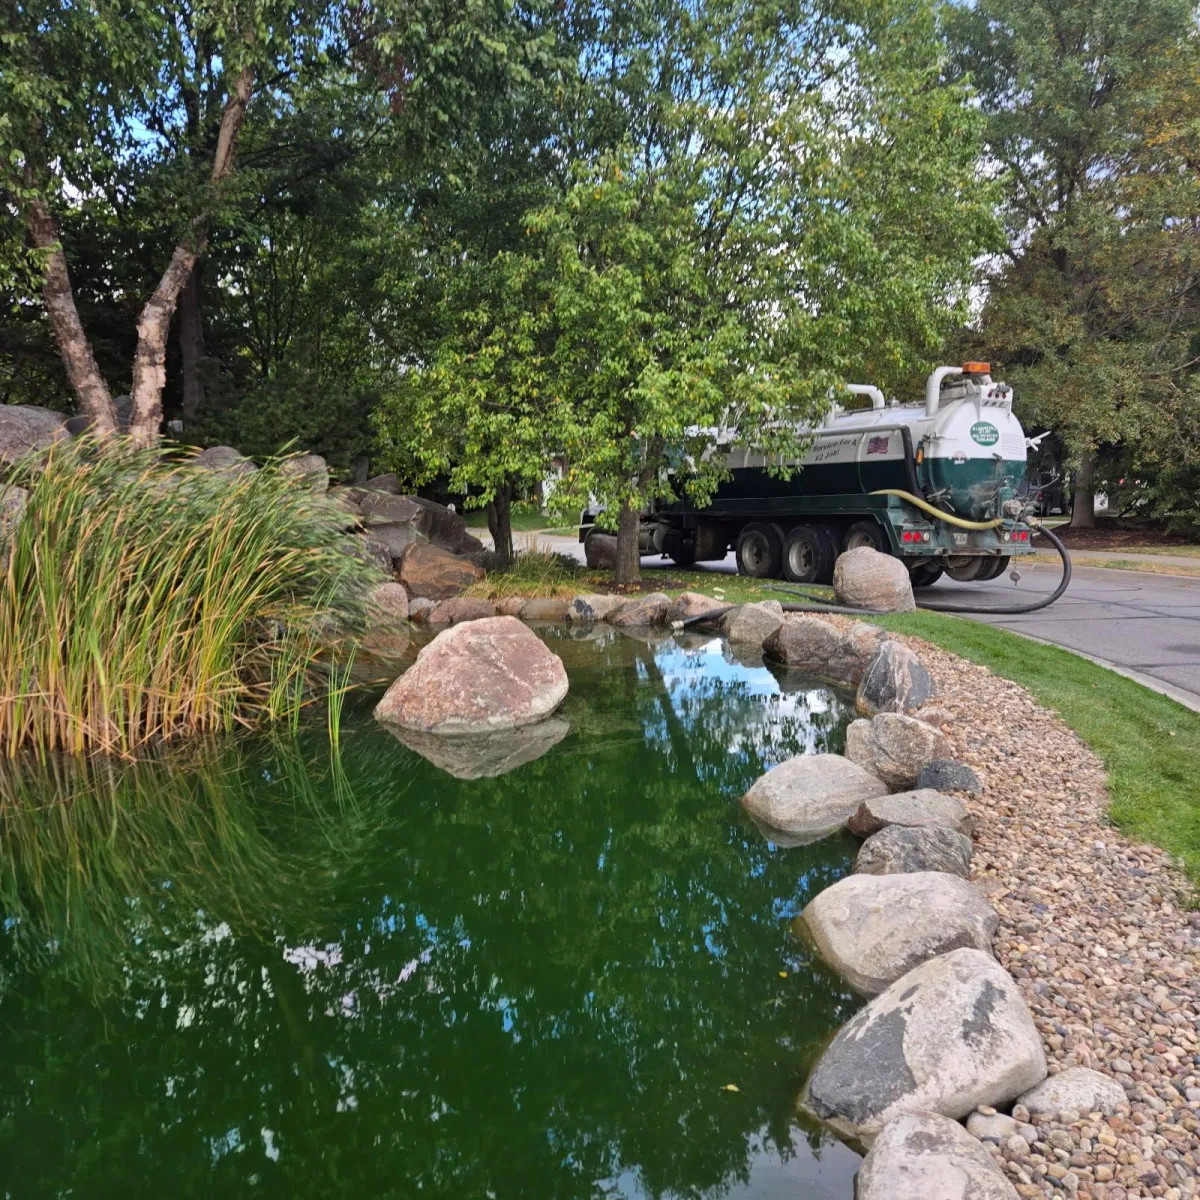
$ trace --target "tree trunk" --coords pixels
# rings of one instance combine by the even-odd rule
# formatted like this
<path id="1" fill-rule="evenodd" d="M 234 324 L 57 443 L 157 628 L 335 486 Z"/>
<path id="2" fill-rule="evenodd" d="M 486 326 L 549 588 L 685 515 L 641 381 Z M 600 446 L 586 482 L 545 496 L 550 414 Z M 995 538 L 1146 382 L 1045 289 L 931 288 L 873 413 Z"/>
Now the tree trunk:
<path id="1" fill-rule="evenodd" d="M 1070 528 L 1095 528 L 1095 491 L 1094 486 L 1095 452 L 1089 449 L 1084 451 L 1081 457 L 1079 466 L 1075 474 L 1074 492 Z"/>
<path id="2" fill-rule="evenodd" d="M 204 339 L 201 302 L 201 282 L 202 264 L 197 261 L 184 287 L 179 302 L 179 330 L 183 377 L 182 398 L 183 417 L 186 429 L 195 418 L 204 401 L 204 388 L 200 373 L 200 365 L 204 355 Z"/>
<path id="3" fill-rule="evenodd" d="M 29 224 L 31 239 L 35 247 L 47 252 L 43 298 L 54 332 L 55 338 L 82 415 L 88 418 L 92 432 L 99 436 L 111 434 L 117 426 L 116 413 L 108 387 L 100 373 L 91 347 L 81 323 L 75 302 L 66 259 L 58 239 L 52 216 L 41 199 L 34 199 L 30 205 Z"/>
<path id="4" fill-rule="evenodd" d="M 170 324 L 179 296 L 207 242 L 207 220 L 202 217 L 193 222 L 190 239 L 176 246 L 169 264 L 151 298 L 142 310 L 137 323 L 138 340 L 134 358 L 131 394 L 132 408 L 130 435 L 132 441 L 139 446 L 155 446 L 159 440 L 162 417 L 162 392 L 165 381 L 166 342 Z M 238 75 L 223 112 L 210 180 L 216 186 L 232 171 L 238 134 L 244 120 L 253 85 L 253 72 L 246 67 Z"/>
<path id="5" fill-rule="evenodd" d="M 620 508 L 617 539 L 615 582 L 619 584 L 636 582 L 640 580 L 640 551 L 639 546 L 640 524 L 640 511 L 627 499 Z"/>
<path id="6" fill-rule="evenodd" d="M 504 563 L 510 563 L 514 557 L 511 517 L 511 485 L 504 484 L 497 487 L 494 499 L 488 504 L 486 509 L 488 528 L 493 540 L 495 552 Z"/>

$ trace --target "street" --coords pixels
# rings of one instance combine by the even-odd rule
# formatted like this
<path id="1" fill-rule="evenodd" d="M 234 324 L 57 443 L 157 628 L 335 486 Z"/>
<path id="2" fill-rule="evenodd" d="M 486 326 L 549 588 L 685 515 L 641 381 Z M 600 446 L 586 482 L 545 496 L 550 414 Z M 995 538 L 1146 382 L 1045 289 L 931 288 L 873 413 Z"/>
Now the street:
<path id="1" fill-rule="evenodd" d="M 975 619 L 1000 625 L 1015 632 L 1077 651 L 1179 701 L 1200 712 L 1200 579 L 1074 565 L 1072 581 L 1065 595 L 1049 608 L 1021 616 L 971 615 Z M 917 603 L 972 603 L 982 607 L 1024 604 L 1053 591 L 1061 575 L 1058 565 L 1033 564 L 1020 569 L 1020 580 L 1015 584 L 1007 574 L 991 584 L 958 584 L 944 578 L 936 586 L 917 591 Z M 539 537 L 540 543 L 583 560 L 582 547 L 573 538 Z M 674 571 L 671 561 L 649 555 L 641 560 L 644 572 Z M 718 574 L 735 572 L 732 553 L 723 562 L 699 565 Z"/>

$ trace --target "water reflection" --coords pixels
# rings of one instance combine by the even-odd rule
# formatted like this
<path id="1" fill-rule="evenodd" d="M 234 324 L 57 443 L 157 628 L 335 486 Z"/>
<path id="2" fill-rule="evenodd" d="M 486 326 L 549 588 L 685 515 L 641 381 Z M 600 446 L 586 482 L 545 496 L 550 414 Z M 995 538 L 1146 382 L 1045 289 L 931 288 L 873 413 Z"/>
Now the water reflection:
<path id="1" fill-rule="evenodd" d="M 8 933 L 0 1009 L 8 1052 L 0 1064 L 0 1182 L 19 1195 L 123 1193 L 452 1196 L 848 1196 L 852 1155 L 793 1125 L 792 1098 L 822 1042 L 860 1002 L 787 938 L 786 923 L 814 892 L 847 870 L 852 847 L 842 840 L 776 854 L 741 816 L 735 799 L 765 767 L 800 749 L 835 749 L 846 719 L 844 704 L 822 687 L 782 689 L 766 669 L 729 662 L 719 640 L 649 646 L 612 632 L 587 640 L 555 639 L 572 677 L 561 742 L 499 778 L 456 779 L 373 724 L 367 704 L 345 723 L 339 760 L 317 736 L 297 743 L 238 742 L 181 758 L 48 779 L 30 773 L 4 781 L 2 866 Z"/>

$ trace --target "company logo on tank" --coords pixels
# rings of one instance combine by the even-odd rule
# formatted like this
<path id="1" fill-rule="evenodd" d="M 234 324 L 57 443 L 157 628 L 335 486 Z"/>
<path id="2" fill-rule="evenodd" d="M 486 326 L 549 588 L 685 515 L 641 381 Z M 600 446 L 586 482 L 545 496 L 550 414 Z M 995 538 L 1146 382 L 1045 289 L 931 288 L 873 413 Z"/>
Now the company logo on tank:
<path id="1" fill-rule="evenodd" d="M 999 431 L 995 425 L 984 421 L 979 421 L 972 425 L 970 432 L 971 438 L 977 443 L 984 446 L 995 445 L 999 439 Z"/>

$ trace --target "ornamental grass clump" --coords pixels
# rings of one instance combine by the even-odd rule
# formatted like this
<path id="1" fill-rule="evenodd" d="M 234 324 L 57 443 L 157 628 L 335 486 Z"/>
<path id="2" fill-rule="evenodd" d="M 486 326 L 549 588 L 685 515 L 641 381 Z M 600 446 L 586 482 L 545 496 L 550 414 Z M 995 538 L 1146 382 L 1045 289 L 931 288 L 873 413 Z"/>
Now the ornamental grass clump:
<path id="1" fill-rule="evenodd" d="M 101 751 L 131 754 L 150 742 L 296 719 L 301 709 L 331 687 L 327 645 L 362 626 L 363 599 L 381 573 L 347 552 L 346 513 L 270 462 L 257 472 L 233 473 L 201 469 L 189 459 L 167 462 L 160 453 L 72 442 L 14 466 L 0 490 L 16 485 L 28 490 L 20 516 L 0 536 L 0 754 Z"/>

